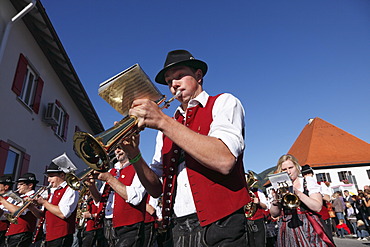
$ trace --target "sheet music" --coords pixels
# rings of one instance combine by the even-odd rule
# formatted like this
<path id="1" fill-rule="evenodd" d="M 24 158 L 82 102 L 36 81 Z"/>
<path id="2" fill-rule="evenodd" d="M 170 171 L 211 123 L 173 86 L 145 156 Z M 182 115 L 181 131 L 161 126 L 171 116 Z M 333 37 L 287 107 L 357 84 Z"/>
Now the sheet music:
<path id="1" fill-rule="evenodd" d="M 100 84 L 98 92 L 101 97 L 120 113 L 125 116 L 127 115 L 132 103 L 136 99 L 148 99 L 156 101 L 162 98 L 163 96 L 159 90 L 155 86 L 150 79 L 141 68 L 139 64 L 135 64 Z"/>
<path id="2" fill-rule="evenodd" d="M 272 174 L 268 175 L 268 177 L 274 189 L 277 190 L 280 186 L 281 188 L 281 183 L 284 183 L 289 187 L 293 185 L 291 179 L 288 174 L 287 172 L 282 172 L 280 173 Z"/>

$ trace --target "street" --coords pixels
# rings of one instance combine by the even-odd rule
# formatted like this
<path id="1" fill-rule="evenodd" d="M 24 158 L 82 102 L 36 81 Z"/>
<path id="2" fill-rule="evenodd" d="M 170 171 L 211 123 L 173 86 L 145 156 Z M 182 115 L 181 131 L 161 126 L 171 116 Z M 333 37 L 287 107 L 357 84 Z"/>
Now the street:
<path id="1" fill-rule="evenodd" d="M 361 247 L 370 246 L 370 241 L 363 241 L 358 240 L 355 238 L 342 238 L 334 237 L 334 241 L 337 247 L 349 247 L 347 246 L 356 247 Z"/>

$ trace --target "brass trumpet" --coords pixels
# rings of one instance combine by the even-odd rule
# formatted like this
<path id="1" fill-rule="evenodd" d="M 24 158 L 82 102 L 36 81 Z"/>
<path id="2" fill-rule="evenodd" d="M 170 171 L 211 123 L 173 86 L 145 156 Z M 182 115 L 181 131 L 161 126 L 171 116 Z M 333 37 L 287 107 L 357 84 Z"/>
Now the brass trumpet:
<path id="1" fill-rule="evenodd" d="M 92 168 L 90 168 L 80 177 L 73 173 L 67 173 L 65 177 L 65 180 L 69 187 L 70 187 L 74 190 L 78 190 L 82 188 L 82 189 L 87 188 L 84 182 L 92 173 L 95 170 Z"/>
<path id="2" fill-rule="evenodd" d="M 32 195 L 30 196 L 30 200 L 25 201 L 23 205 L 17 210 L 14 213 L 10 214 L 6 214 L 6 217 L 9 222 L 14 224 L 18 224 L 18 217 L 25 211 L 35 198 L 42 194 L 44 191 L 48 190 L 51 186 L 51 184 L 47 185 L 49 186 L 44 186 L 42 187 L 36 192 Z"/>
<path id="3" fill-rule="evenodd" d="M 289 187 L 287 183 L 285 182 L 279 182 L 278 185 L 278 199 L 279 197 L 283 206 L 290 209 L 294 209 L 300 206 L 300 201 L 297 195 L 289 191 Z"/>
<path id="4" fill-rule="evenodd" d="M 257 210 L 257 206 L 253 201 L 253 200 L 255 197 L 255 195 L 251 189 L 255 184 L 257 181 L 257 180 L 252 170 L 247 173 L 247 185 L 249 194 L 251 198 L 251 201 L 247 203 L 244 207 L 245 216 L 248 218 L 253 216 L 256 212 Z"/>
<path id="5" fill-rule="evenodd" d="M 137 117 L 133 116 L 126 116 L 114 126 L 103 132 L 95 136 L 85 132 L 76 132 L 73 139 L 74 143 L 74 149 L 78 156 L 91 168 L 100 172 L 105 172 L 109 170 L 110 162 L 109 155 L 119 144 L 123 140 L 141 131 L 137 125 L 138 121 Z M 165 97 L 156 102 L 159 105 L 164 102 L 164 104 L 161 109 L 167 108 L 172 101 L 178 97 L 181 93 L 181 91 L 177 91 L 173 97 L 167 101 L 165 101 Z"/>

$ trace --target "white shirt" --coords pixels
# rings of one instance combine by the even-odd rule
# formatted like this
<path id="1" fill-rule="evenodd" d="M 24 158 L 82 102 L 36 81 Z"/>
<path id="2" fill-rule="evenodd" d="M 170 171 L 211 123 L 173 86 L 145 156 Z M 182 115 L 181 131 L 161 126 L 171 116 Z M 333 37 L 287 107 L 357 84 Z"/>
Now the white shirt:
<path id="1" fill-rule="evenodd" d="M 78 191 L 73 190 L 72 188 L 68 187 L 62 197 L 58 204 L 58 206 L 63 215 L 67 218 L 73 213 L 77 206 L 78 202 L 79 195 Z M 50 196 L 48 202 L 51 203 L 53 197 L 56 190 L 59 189 L 63 188 L 68 185 L 65 181 L 64 182 L 60 184 L 57 188 L 51 188 L 50 191 Z"/>
<path id="2" fill-rule="evenodd" d="M 215 137 L 223 141 L 233 155 L 237 158 L 244 150 L 245 145 L 243 136 L 244 122 L 244 109 L 240 101 L 232 95 L 227 93 L 224 93 L 217 98 L 214 104 L 212 111 L 213 123 L 212 121 L 208 135 L 209 136 Z M 183 161 L 178 167 L 177 188 L 174 206 L 174 212 L 177 217 L 185 216 L 196 212 L 196 210 L 186 170 L 186 165 Z M 154 156 L 150 167 L 160 178 L 163 172 L 162 157 L 161 152 L 163 144 L 163 134 L 159 132 L 156 139 L 156 147 Z M 205 107 L 209 96 L 204 90 L 195 98 L 189 101 L 188 108 L 194 107 L 199 104 Z M 186 112 L 179 106 L 177 109 L 186 119 Z"/>
<path id="3" fill-rule="evenodd" d="M 9 210 L 2 205 L 0 205 L 0 207 L 4 212 L 0 219 L 1 220 L 6 220 L 6 218 L 5 214 L 12 214 Z M 12 204 L 16 205 L 17 206 L 23 206 L 23 202 L 18 202 L 14 199 L 10 197 L 8 197 L 7 201 Z M 32 190 L 24 194 L 20 195 L 19 197 L 23 199 L 27 196 L 31 196 L 34 192 L 34 190 Z M 22 214 L 23 215 L 24 215 L 30 210 L 26 209 L 25 209 Z M 15 191 L 14 193 L 16 193 Z"/>
<path id="4" fill-rule="evenodd" d="M 146 191 L 144 187 L 141 183 L 136 173 L 135 174 L 133 180 L 130 186 L 126 186 L 126 191 L 128 198 L 126 202 L 131 204 L 135 206 L 139 204 L 142 200 L 146 193 Z M 115 196 L 115 192 L 112 190 L 107 200 L 105 211 L 105 218 L 113 218 L 113 212 Z M 120 175 L 120 170 L 131 164 L 128 162 L 121 167 L 121 165 L 118 161 L 114 166 L 115 169 L 117 169 L 117 173 L 115 177 L 118 178 Z M 104 182 L 100 189 L 100 194 L 103 194 L 105 185 L 106 183 Z"/>

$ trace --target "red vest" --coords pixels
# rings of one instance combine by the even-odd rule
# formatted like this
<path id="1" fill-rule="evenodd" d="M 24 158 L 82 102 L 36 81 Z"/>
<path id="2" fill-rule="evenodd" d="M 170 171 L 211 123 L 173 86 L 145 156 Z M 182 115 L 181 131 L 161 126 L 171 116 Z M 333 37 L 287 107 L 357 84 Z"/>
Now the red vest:
<path id="1" fill-rule="evenodd" d="M 102 228 L 102 223 L 98 224 L 95 228 L 95 221 L 91 219 L 88 219 L 86 222 L 86 231 L 90 231 L 95 230 Z M 94 214 L 98 214 L 98 209 L 100 208 L 95 205 L 93 200 L 92 199 L 88 201 L 88 210 L 92 215 Z"/>
<path id="2" fill-rule="evenodd" d="M 224 175 L 213 170 L 207 168 L 199 163 L 189 155 L 185 153 L 186 168 L 200 225 L 205 226 L 225 217 L 240 209 L 250 201 L 250 197 L 246 189 L 245 175 L 243 164 L 243 157 L 242 153 L 238 158 L 234 168 L 228 175 Z M 171 209 L 173 200 L 173 189 L 175 185 L 176 172 L 180 157 L 180 148 L 168 138 L 164 137 L 162 153 L 163 159 L 163 170 L 164 180 L 163 217 L 170 217 L 169 213 Z M 208 135 L 212 121 L 212 110 L 214 103 L 218 96 L 210 96 L 205 107 L 198 105 L 196 107 L 188 108 L 186 114 L 187 118 L 183 124 L 197 133 L 204 135 Z M 176 114 L 176 120 L 180 114 Z"/>
<path id="3" fill-rule="evenodd" d="M 31 211 L 29 211 L 24 215 L 22 215 L 18 217 L 18 224 L 15 224 L 11 223 L 6 234 L 6 236 L 17 234 L 25 232 L 34 232 L 35 228 L 36 228 L 37 218 L 33 215 Z"/>
<path id="4" fill-rule="evenodd" d="M 46 228 L 46 241 L 49 241 L 57 239 L 73 233 L 75 232 L 75 228 L 76 210 L 67 218 L 66 219 L 62 219 L 56 216 L 50 212 L 46 210 L 45 214 Z M 55 191 L 51 202 L 52 205 L 58 205 L 68 186 L 63 187 L 65 188 L 58 189 Z"/>
<path id="5" fill-rule="evenodd" d="M 265 212 L 266 210 L 260 207 L 262 206 L 258 205 L 257 204 L 257 209 L 255 214 L 251 217 L 247 218 L 249 220 L 255 220 L 259 219 L 264 218 L 266 214 Z M 253 192 L 256 197 L 259 198 L 258 193 L 256 190 L 255 192 Z"/>
<path id="6" fill-rule="evenodd" d="M 137 206 L 127 203 L 125 199 L 121 197 L 118 193 L 115 193 L 114 205 L 113 212 L 113 220 L 112 218 L 113 227 L 118 227 L 127 225 L 131 225 L 139 222 L 144 221 L 145 209 L 146 200 L 142 200 Z M 134 167 L 130 165 L 120 170 L 120 175 L 118 179 L 120 182 L 127 186 L 130 186 L 136 173 Z M 112 168 L 110 172 L 114 177 L 116 173 L 116 169 Z"/>
<path id="7" fill-rule="evenodd" d="M 154 222 L 156 219 L 156 215 L 155 211 L 153 215 L 149 214 L 146 210 L 145 215 L 144 222 L 147 223 Z M 145 199 L 147 205 L 149 203 L 150 197 L 147 193 L 145 197 L 143 200 Z"/>
<path id="8" fill-rule="evenodd" d="M 2 231 L 6 231 L 8 229 L 9 225 L 9 221 L 5 220 L 1 220 L 0 223 L 0 232 Z M 4 197 L 5 200 L 9 199 L 7 198 L 9 197 Z M 2 205 L 1 202 L 0 205 Z"/>

